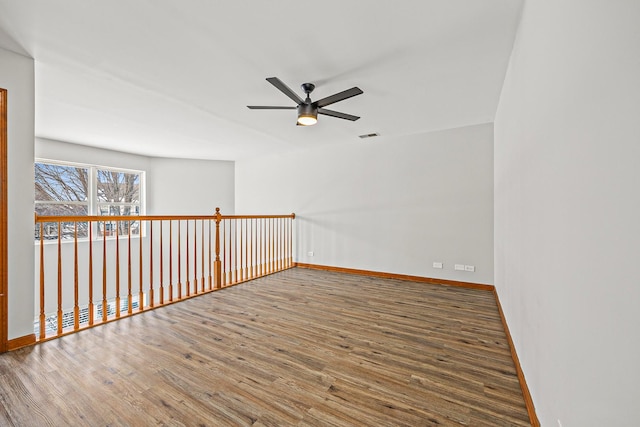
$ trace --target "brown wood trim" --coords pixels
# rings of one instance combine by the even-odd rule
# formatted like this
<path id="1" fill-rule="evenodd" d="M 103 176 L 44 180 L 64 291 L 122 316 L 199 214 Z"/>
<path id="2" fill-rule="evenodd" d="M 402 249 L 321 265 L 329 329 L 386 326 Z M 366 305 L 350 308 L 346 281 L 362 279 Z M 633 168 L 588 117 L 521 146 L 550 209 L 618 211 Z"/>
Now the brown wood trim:
<path id="1" fill-rule="evenodd" d="M 8 175 L 7 168 L 8 164 L 7 153 L 8 148 L 7 125 L 7 89 L 0 89 L 0 197 L 0 353 L 8 351 L 8 241 L 7 237 L 8 229 L 8 220 L 7 216 L 8 210 Z"/>
<path id="2" fill-rule="evenodd" d="M 516 370 L 520 385 L 522 390 L 523 396 L 532 427 L 540 427 L 540 423 L 537 417 L 533 401 L 527 385 L 523 370 L 522 370 L 512 338 L 506 321 L 496 289 L 494 287 L 493 291 L 503 327 L 505 331 L 510 349 L 511 354 Z"/>
<path id="3" fill-rule="evenodd" d="M 284 215 L 219 215 L 166 215 L 114 216 L 67 216 L 51 216 L 35 215 L 35 223 L 52 222 L 71 222 L 102 221 L 134 221 L 143 220 L 148 221 L 171 220 L 202 220 L 231 219 L 269 219 L 288 218 L 295 219 L 295 213 Z"/>
<path id="4" fill-rule="evenodd" d="M 30 334 L 28 335 L 9 340 L 8 343 L 8 350 L 11 351 L 31 345 L 36 343 L 36 334 Z"/>
<path id="5" fill-rule="evenodd" d="M 313 269 L 362 275 L 383 278 L 387 278 L 404 280 L 434 284 L 441 284 L 468 288 L 482 290 L 493 291 L 495 286 L 491 285 L 449 280 L 445 279 L 440 279 L 409 275 L 390 273 L 356 269 L 301 263 L 294 263 L 294 267 Z"/>

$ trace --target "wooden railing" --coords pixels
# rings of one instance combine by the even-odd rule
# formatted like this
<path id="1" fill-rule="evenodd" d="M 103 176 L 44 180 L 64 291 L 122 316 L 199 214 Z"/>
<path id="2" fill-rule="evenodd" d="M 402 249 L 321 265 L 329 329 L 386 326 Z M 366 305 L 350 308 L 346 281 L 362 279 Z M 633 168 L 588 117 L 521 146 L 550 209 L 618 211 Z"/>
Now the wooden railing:
<path id="1" fill-rule="evenodd" d="M 218 207 L 214 216 L 36 216 L 36 310 L 38 317 L 35 322 L 36 337 L 39 341 L 53 338 L 120 318 L 287 269 L 293 267 L 293 220 L 296 215 L 222 215 Z"/>

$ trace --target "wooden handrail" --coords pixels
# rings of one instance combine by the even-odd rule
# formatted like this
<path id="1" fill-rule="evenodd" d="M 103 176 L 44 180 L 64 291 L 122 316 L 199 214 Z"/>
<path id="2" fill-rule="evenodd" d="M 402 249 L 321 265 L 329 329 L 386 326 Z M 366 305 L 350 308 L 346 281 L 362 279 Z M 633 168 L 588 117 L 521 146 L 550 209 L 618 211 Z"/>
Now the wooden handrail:
<path id="1" fill-rule="evenodd" d="M 36 232 L 40 239 L 36 247 L 37 279 L 40 312 L 36 321 L 39 341 L 46 340 L 226 287 L 289 268 L 293 267 L 293 220 L 296 214 L 278 215 L 223 215 L 217 207 L 214 215 L 41 216 L 35 215 Z M 55 245 L 45 244 L 45 239 L 55 239 Z M 131 245 L 137 237 L 139 243 Z"/>
<path id="2" fill-rule="evenodd" d="M 62 222 L 78 222 L 131 221 L 182 220 L 215 220 L 219 217 L 215 215 L 167 215 L 115 216 L 102 216 L 98 215 L 86 216 L 48 216 L 35 214 L 35 223 Z M 220 220 L 239 219 L 269 219 L 288 218 L 295 219 L 295 213 L 283 215 L 220 215 Z"/>

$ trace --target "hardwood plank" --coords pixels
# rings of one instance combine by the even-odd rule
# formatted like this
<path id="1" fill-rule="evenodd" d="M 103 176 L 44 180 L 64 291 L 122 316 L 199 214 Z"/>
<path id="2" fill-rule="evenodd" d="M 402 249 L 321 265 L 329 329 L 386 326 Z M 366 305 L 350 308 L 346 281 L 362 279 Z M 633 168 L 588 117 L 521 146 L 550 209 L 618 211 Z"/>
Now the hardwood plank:
<path id="1" fill-rule="evenodd" d="M 0 425 L 210 425 L 297 426 L 396 425 L 416 426 L 495 425 L 529 425 L 528 415 L 495 299 L 485 290 L 306 269 L 295 268 L 64 337 L 0 355 Z"/>

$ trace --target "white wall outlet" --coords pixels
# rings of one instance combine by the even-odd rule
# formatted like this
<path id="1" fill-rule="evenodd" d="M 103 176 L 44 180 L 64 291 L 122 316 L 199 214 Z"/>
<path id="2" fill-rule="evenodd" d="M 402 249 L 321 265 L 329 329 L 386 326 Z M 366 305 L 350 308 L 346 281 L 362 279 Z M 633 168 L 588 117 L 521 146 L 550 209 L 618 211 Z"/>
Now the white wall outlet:
<path id="1" fill-rule="evenodd" d="M 454 270 L 464 271 L 465 269 L 465 265 L 457 264 L 454 265 Z"/>
<path id="2" fill-rule="evenodd" d="M 444 268 L 443 267 L 443 263 L 441 262 L 433 262 L 433 268 L 440 269 Z"/>
<path id="3" fill-rule="evenodd" d="M 465 271 L 471 272 L 475 272 L 475 266 L 469 265 L 465 265 L 464 268 Z"/>
<path id="4" fill-rule="evenodd" d="M 313 251 L 309 251 L 308 254 L 309 257 L 313 257 L 314 256 L 314 252 Z"/>

